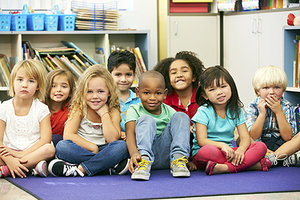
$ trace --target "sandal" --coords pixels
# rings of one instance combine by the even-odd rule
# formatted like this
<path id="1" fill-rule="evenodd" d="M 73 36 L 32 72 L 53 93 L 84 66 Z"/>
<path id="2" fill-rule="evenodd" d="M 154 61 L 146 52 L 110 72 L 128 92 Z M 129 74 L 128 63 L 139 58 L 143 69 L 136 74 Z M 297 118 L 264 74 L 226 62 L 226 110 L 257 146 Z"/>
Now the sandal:
<path id="1" fill-rule="evenodd" d="M 212 161 L 208 161 L 206 167 L 205 171 L 207 175 L 213 175 L 213 172 L 214 168 L 217 163 Z"/>
<path id="2" fill-rule="evenodd" d="M 268 171 L 268 170 L 271 166 L 271 161 L 270 160 L 266 158 L 262 158 L 260 161 L 262 169 L 262 171 Z"/>

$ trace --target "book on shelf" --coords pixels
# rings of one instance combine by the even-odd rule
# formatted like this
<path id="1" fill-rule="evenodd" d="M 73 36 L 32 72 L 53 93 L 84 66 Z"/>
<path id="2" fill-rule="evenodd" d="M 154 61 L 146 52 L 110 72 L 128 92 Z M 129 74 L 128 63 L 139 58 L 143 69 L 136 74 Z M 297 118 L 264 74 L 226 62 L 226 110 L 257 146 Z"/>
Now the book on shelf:
<path id="1" fill-rule="evenodd" d="M 296 51 L 295 60 L 293 68 L 293 87 L 299 88 L 300 86 L 300 69 L 299 71 L 300 65 L 299 67 L 300 63 L 300 57 L 299 59 L 300 50 L 300 35 L 296 35 Z"/>
<path id="2" fill-rule="evenodd" d="M 0 77 L 2 81 L 1 80 L 1 85 L 4 87 L 9 85 L 9 82 L 11 69 L 7 59 L 6 55 L 2 54 L 0 54 L 0 63 L 1 73 L 1 77 Z"/>

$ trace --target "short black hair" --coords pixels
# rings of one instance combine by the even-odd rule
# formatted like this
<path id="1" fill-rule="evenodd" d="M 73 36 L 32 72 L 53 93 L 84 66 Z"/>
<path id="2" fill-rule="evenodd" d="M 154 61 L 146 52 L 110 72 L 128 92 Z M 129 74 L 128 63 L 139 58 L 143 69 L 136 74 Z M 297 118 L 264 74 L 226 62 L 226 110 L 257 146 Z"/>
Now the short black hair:
<path id="1" fill-rule="evenodd" d="M 111 53 L 108 59 L 107 67 L 109 72 L 111 73 L 113 70 L 115 68 L 122 64 L 128 64 L 130 69 L 134 72 L 135 72 L 136 68 L 136 60 L 135 55 L 131 52 L 127 50 L 118 50 Z"/>

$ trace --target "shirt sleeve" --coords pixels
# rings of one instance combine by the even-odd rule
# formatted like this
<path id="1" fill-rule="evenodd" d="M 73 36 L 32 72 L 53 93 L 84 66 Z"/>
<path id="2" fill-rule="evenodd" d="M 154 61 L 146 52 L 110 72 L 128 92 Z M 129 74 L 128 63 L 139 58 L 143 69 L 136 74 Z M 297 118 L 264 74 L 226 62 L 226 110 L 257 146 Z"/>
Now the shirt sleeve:
<path id="1" fill-rule="evenodd" d="M 246 109 L 246 123 L 248 130 L 249 132 L 252 126 L 255 122 L 259 114 L 257 107 L 255 103 L 250 103 L 248 107 Z"/>
<path id="2" fill-rule="evenodd" d="M 135 105 L 130 105 L 130 106 L 127 111 L 126 113 L 125 120 L 125 124 L 130 121 L 135 121 L 137 120 L 139 116 L 136 108 Z"/>
<path id="3" fill-rule="evenodd" d="M 50 112 L 48 106 L 41 102 L 38 102 L 38 107 L 37 105 L 39 116 L 39 122 L 41 122 L 49 113 L 50 115 Z"/>
<path id="4" fill-rule="evenodd" d="M 6 112 L 7 110 L 6 109 L 8 105 L 5 106 L 6 103 L 4 102 L 5 103 L 1 103 L 0 106 L 0 119 L 4 121 L 5 123 L 6 121 Z"/>
<path id="5" fill-rule="evenodd" d="M 240 108 L 239 111 L 239 118 L 236 119 L 235 124 L 236 127 L 244 123 L 245 123 L 245 114 L 242 108 Z"/>
<path id="6" fill-rule="evenodd" d="M 295 136 L 297 132 L 297 128 L 296 123 L 295 114 L 292 106 L 288 105 L 289 106 L 284 106 L 286 107 L 282 110 L 284 110 L 284 115 L 285 113 L 286 118 L 292 129 L 293 136 Z"/>
<path id="7" fill-rule="evenodd" d="M 195 125 L 195 123 L 200 123 L 207 126 L 208 124 L 209 119 L 208 114 L 208 108 L 204 106 L 200 106 L 202 107 L 199 107 L 195 115 L 193 116 L 192 121 Z"/>

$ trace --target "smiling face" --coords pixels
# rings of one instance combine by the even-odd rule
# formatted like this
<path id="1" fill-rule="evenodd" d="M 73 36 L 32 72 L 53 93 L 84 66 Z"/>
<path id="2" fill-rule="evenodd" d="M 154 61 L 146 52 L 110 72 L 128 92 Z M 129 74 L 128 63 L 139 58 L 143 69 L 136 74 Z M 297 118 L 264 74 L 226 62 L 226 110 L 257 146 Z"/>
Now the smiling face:
<path id="1" fill-rule="evenodd" d="M 135 73 L 130 68 L 128 64 L 122 64 L 117 67 L 115 67 L 111 73 L 114 80 L 117 85 L 117 86 L 121 93 L 130 91 L 129 90 L 129 89 L 133 83 L 133 82 L 135 78 Z"/>
<path id="2" fill-rule="evenodd" d="M 86 102 L 89 107 L 93 110 L 98 110 L 107 103 L 108 98 L 110 95 L 109 90 L 106 84 L 104 79 L 99 77 L 95 77 L 91 79 L 88 84 L 88 88 L 86 96 Z"/>
<path id="3" fill-rule="evenodd" d="M 226 106 L 227 103 L 230 99 L 232 94 L 230 85 L 223 79 L 220 79 L 219 83 L 221 84 L 218 87 L 217 84 L 217 80 L 215 80 L 213 85 L 208 87 L 204 89 L 205 93 L 205 95 L 203 96 L 205 99 L 210 101 L 215 107 L 222 106 Z"/>
<path id="4" fill-rule="evenodd" d="M 24 99 L 32 98 L 38 89 L 38 85 L 37 80 L 32 77 L 28 77 L 28 76 L 25 71 L 24 68 L 21 67 L 17 72 L 13 83 L 14 85 L 15 97 L 18 97 Z"/>
<path id="5" fill-rule="evenodd" d="M 180 60 L 176 60 L 170 65 L 169 72 L 170 81 L 171 85 L 174 89 L 175 90 L 184 90 L 188 88 L 189 87 L 193 87 L 192 84 L 195 80 L 193 77 L 192 69 L 190 67 L 184 60 L 178 59 Z"/>
<path id="6" fill-rule="evenodd" d="M 50 92 L 50 96 L 51 100 L 55 102 L 60 103 L 64 102 L 69 96 L 70 91 L 70 87 L 68 79 L 69 78 L 65 75 L 58 75 L 54 77 L 53 80 Z"/>
<path id="7" fill-rule="evenodd" d="M 136 89 L 137 97 L 141 98 L 141 102 L 146 110 L 152 114 L 157 115 L 161 114 L 161 104 L 163 103 L 163 99 L 165 98 L 167 93 L 167 89 L 165 89 L 165 87 L 164 83 L 162 79 L 151 76 L 147 76 L 143 78 L 143 83 L 137 88 Z"/>

